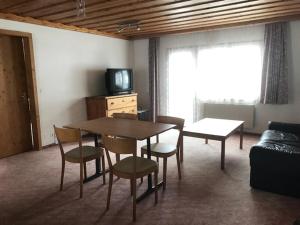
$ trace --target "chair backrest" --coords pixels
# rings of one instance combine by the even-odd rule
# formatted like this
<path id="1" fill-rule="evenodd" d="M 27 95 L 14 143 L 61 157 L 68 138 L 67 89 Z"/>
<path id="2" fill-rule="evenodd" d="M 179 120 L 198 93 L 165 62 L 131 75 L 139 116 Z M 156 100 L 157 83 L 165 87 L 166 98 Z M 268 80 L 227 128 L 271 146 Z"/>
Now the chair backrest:
<path id="1" fill-rule="evenodd" d="M 78 143 L 80 148 L 82 147 L 81 133 L 79 129 L 59 128 L 55 126 L 54 127 L 55 133 L 59 144 L 62 156 L 64 157 L 64 152 L 62 144 L 67 143 L 76 142 Z"/>
<path id="2" fill-rule="evenodd" d="M 103 141 L 108 160 L 109 166 L 112 167 L 112 163 L 110 157 L 109 152 L 120 154 L 133 154 L 133 156 L 136 156 L 137 142 L 135 139 L 133 139 L 117 137 L 109 135 L 103 135 Z"/>
<path id="3" fill-rule="evenodd" d="M 113 115 L 113 118 L 115 118 L 128 119 L 137 120 L 138 118 L 137 114 L 127 113 L 113 113 L 112 117 Z"/>
<path id="4" fill-rule="evenodd" d="M 182 139 L 182 133 L 184 125 L 185 120 L 181 118 L 169 116 L 157 116 L 156 122 L 161 123 L 173 124 L 177 126 L 172 129 L 176 129 L 180 131 L 179 132 L 177 143 L 177 149 L 179 149 Z"/>

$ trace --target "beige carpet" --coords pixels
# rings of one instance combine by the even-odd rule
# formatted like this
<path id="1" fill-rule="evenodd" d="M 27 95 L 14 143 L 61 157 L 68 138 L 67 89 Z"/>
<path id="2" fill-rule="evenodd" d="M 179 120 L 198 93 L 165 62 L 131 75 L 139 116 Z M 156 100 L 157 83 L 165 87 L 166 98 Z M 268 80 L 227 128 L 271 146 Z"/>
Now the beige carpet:
<path id="1" fill-rule="evenodd" d="M 168 164 L 167 187 L 166 191 L 159 190 L 159 204 L 154 207 L 154 195 L 150 196 L 137 205 L 137 224 L 150 225 L 161 225 L 165 224 L 180 225 L 216 225 L 220 224 L 231 225 L 251 224 L 264 225 L 291 225 L 296 218 L 300 218 L 300 199 L 293 198 L 251 189 L 249 185 L 249 150 L 251 145 L 257 142 L 258 137 L 247 135 L 244 141 L 244 150 L 239 150 L 238 136 L 230 137 L 226 143 L 226 171 L 220 171 L 220 142 L 210 141 L 206 146 L 203 139 L 184 138 L 185 148 L 184 162 L 182 168 L 183 176 L 182 181 L 178 181 L 175 157 L 169 159 Z M 102 185 L 102 179 L 97 179 L 84 185 L 84 197 L 79 200 L 79 169 L 77 165 L 68 163 L 66 167 L 64 191 L 58 192 L 59 184 L 61 159 L 58 147 L 51 147 L 41 151 L 21 154 L 0 160 L 0 225 L 43 225 L 62 224 L 66 225 L 119 224 L 132 224 L 132 213 L 129 185 L 129 180 L 118 180 L 114 182 L 110 210 L 105 213 L 105 208 L 108 185 Z M 168 134 L 161 138 L 162 141 L 175 141 L 173 134 Z M 94 162 L 88 164 L 88 170 L 91 175 L 94 171 Z M 146 187 L 146 181 L 138 189 L 140 194 Z"/>

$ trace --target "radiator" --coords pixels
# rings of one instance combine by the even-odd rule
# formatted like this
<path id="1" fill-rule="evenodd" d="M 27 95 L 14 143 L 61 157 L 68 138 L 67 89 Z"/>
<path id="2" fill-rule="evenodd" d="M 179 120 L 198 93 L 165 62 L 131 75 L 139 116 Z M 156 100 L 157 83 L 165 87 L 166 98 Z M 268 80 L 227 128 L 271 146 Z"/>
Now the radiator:
<path id="1" fill-rule="evenodd" d="M 245 121 L 244 127 L 249 129 L 253 128 L 254 122 L 255 105 L 244 105 L 224 104 L 220 104 L 204 103 L 203 108 L 203 115 L 205 119 L 205 117 L 216 118 L 225 119 L 240 120 Z"/>

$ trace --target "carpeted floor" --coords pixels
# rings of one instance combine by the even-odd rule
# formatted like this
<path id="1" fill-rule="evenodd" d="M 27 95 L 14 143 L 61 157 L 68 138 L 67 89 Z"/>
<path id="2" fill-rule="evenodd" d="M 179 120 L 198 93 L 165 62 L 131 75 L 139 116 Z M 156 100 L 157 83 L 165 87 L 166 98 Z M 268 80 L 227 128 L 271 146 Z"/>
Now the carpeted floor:
<path id="1" fill-rule="evenodd" d="M 184 138 L 185 148 L 184 162 L 182 167 L 183 179 L 178 181 L 175 157 L 168 160 L 167 191 L 159 190 L 159 203 L 154 207 L 154 195 L 150 196 L 137 205 L 137 224 L 148 225 L 184 225 L 216 225 L 220 224 L 229 225 L 291 225 L 296 218 L 300 218 L 300 199 L 293 198 L 251 189 L 249 185 L 249 150 L 251 145 L 257 142 L 258 137 L 246 135 L 244 141 L 244 150 L 239 150 L 239 140 L 237 135 L 228 139 L 226 143 L 226 171 L 220 171 L 220 142 L 210 141 L 206 146 L 203 139 Z M 132 224 L 132 211 L 129 184 L 128 180 L 115 180 L 113 186 L 110 211 L 105 212 L 105 208 L 108 185 L 102 185 L 102 179 L 97 179 L 84 185 L 84 197 L 79 200 L 79 165 L 67 163 L 66 168 L 64 191 L 58 192 L 61 167 L 61 160 L 58 147 L 51 147 L 41 151 L 21 154 L 0 160 L 0 225 L 54 225 L 58 224 L 71 225 L 118 224 L 123 225 Z M 161 141 L 175 141 L 174 134 L 169 134 L 162 137 Z M 87 167 L 90 174 L 94 173 L 94 163 L 90 162 Z M 140 194 L 146 187 L 146 181 L 137 188 Z"/>

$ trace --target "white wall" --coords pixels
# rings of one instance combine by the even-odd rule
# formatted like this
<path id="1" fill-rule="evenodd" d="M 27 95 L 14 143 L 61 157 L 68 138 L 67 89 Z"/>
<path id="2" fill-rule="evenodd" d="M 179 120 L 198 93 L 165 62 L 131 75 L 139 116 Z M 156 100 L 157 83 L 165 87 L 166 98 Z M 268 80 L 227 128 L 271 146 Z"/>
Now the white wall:
<path id="1" fill-rule="evenodd" d="M 42 138 L 42 144 L 47 145 L 54 142 L 53 129 L 52 125 L 55 124 L 59 126 L 86 119 L 85 97 L 104 93 L 105 89 L 104 82 L 104 73 L 107 67 L 131 67 L 132 51 L 131 42 L 124 40 L 65 30 L 0 19 L 0 29 L 5 29 L 32 33 L 35 58 L 35 63 L 38 93 Z"/>
<path id="2" fill-rule="evenodd" d="M 289 73 L 289 104 L 285 105 L 264 105 L 260 104 L 256 105 L 255 122 L 255 128 L 249 131 L 259 133 L 266 129 L 268 120 L 300 123 L 300 62 L 299 64 L 300 56 L 300 21 L 294 21 L 290 23 L 289 47 L 288 51 Z M 242 29 L 248 39 L 250 34 L 254 39 L 264 37 L 259 35 L 263 33 L 263 26 L 257 26 L 257 32 L 253 33 L 253 30 L 250 25 L 249 27 L 239 28 L 234 28 L 215 31 L 191 33 L 192 34 L 174 35 L 170 35 L 161 37 L 160 48 L 160 60 L 166 60 L 165 52 L 167 48 L 172 48 L 181 46 L 205 45 L 210 43 L 210 41 L 215 42 L 222 41 L 222 39 L 227 38 L 234 39 L 238 37 L 232 31 L 238 32 Z M 135 70 L 136 89 L 139 94 L 146 88 L 148 92 L 148 39 L 134 41 L 133 47 L 134 55 L 133 61 Z M 140 100 L 140 103 L 146 106 L 149 106 L 149 94 L 145 94 Z M 162 65 L 160 65 L 160 72 L 164 74 L 164 69 Z M 202 40 L 209 40 L 205 42 Z"/>

